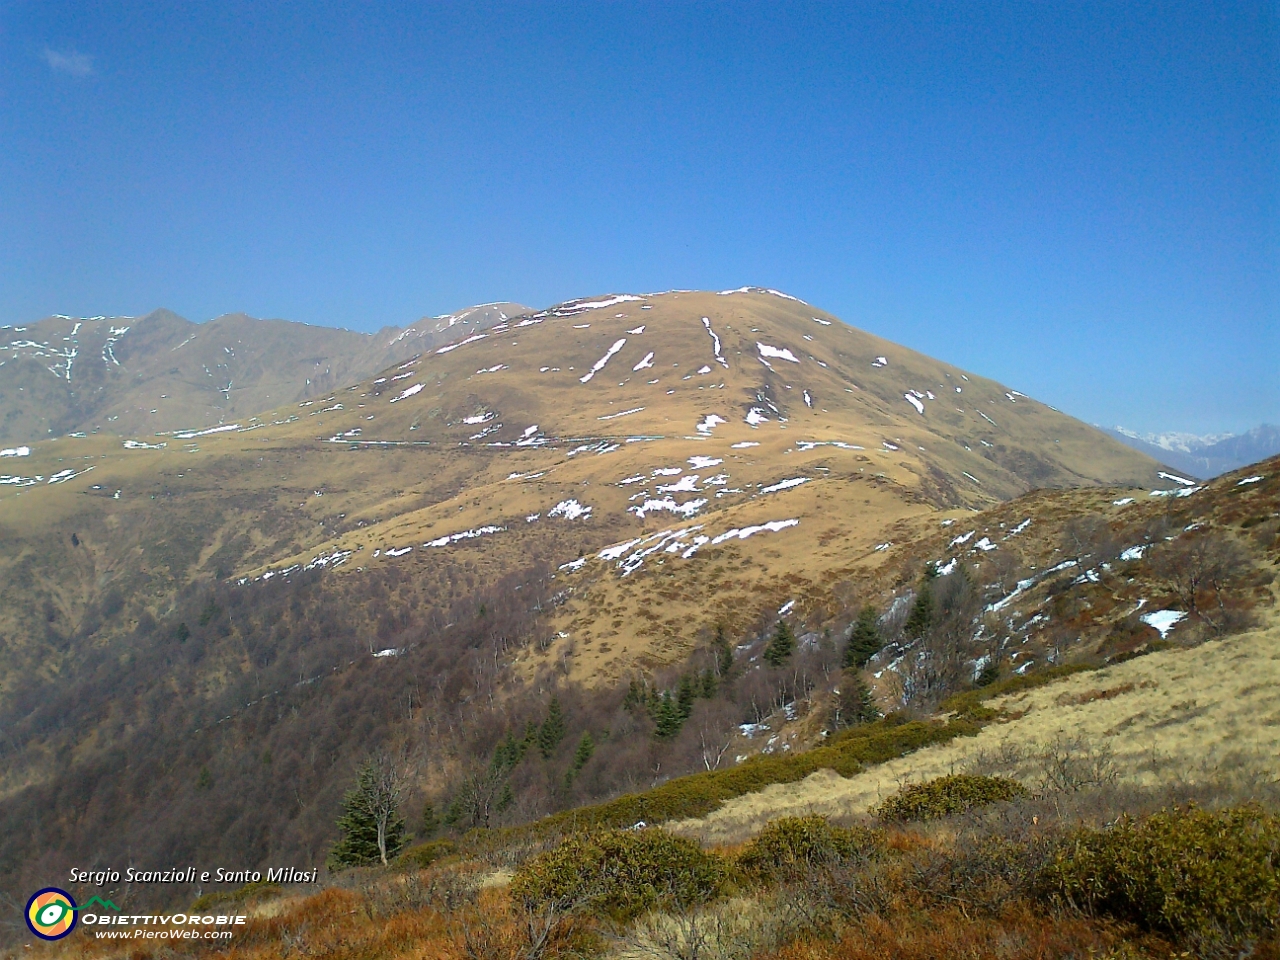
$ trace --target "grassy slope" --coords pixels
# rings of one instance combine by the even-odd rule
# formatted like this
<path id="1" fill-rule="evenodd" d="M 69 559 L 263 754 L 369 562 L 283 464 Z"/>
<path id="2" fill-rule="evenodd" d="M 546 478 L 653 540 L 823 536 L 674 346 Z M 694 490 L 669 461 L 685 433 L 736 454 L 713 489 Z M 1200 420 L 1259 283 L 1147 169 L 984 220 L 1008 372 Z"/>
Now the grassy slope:
<path id="1" fill-rule="evenodd" d="M 978 766 L 1018 778 L 1035 788 L 1040 774 L 1039 754 L 1057 740 L 1082 740 L 1092 751 L 1111 751 L 1122 782 L 1144 787 L 1177 780 L 1192 782 L 1237 778 L 1275 781 L 1280 775 L 1280 620 L 1272 613 L 1268 626 L 1189 650 L 1165 650 L 1096 671 L 1077 674 L 1044 687 L 993 699 L 989 705 L 1006 712 L 1011 719 L 987 725 L 977 735 L 930 746 L 846 778 L 824 770 L 796 783 L 779 784 L 729 802 L 707 816 L 674 824 L 675 832 L 707 842 L 733 843 L 754 834 L 766 821 L 780 816 L 816 813 L 834 817 L 861 814 L 908 782 L 917 782 Z"/>

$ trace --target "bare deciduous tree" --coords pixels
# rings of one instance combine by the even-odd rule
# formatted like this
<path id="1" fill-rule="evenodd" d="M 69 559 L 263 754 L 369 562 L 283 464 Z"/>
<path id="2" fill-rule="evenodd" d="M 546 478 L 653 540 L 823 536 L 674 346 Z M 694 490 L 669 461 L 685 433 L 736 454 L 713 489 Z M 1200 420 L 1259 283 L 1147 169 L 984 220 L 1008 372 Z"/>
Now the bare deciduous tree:
<path id="1" fill-rule="evenodd" d="M 1176 594 L 1188 613 L 1199 618 L 1216 633 L 1222 633 L 1229 625 L 1230 617 L 1224 596 L 1230 584 L 1251 566 L 1248 555 L 1236 542 L 1220 532 L 1210 531 L 1191 538 L 1180 538 L 1164 545 L 1151 556 L 1151 570 L 1172 591 Z"/>

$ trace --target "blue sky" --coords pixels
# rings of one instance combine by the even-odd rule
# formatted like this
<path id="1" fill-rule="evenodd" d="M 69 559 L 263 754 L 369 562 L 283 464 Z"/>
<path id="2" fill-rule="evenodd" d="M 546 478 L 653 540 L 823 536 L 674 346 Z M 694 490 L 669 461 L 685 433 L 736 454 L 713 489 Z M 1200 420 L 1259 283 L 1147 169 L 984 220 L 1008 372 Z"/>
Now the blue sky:
<path id="1" fill-rule="evenodd" d="M 791 292 L 861 327 L 1003 382 L 1089 421 L 1152 430 L 1237 430 L 1280 417 L 1280 32 L 1275 4 L 504 3 L 353 4 L 0 2 L 0 323 L 23 323 L 50 314 L 138 314 L 163 305 L 197 321 L 232 311 L 368 330 L 499 298 L 537 306 L 599 292 L 768 285 Z"/>

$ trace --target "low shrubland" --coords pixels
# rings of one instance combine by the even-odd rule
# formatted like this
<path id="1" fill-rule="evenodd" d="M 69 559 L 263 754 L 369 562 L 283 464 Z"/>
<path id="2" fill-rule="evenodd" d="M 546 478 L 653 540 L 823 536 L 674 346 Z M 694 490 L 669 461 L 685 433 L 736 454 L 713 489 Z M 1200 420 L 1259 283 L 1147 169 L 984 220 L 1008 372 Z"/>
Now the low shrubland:
<path id="1" fill-rule="evenodd" d="M 1084 828 L 1068 833 L 1039 878 L 1042 891 L 1093 913 L 1103 913 L 1192 942 L 1201 948 L 1236 945 L 1275 930 L 1280 921 L 1280 819 L 1251 804 L 1215 813 L 1194 808 L 1162 811 L 1140 821 L 1126 816 L 1104 830 Z"/>
<path id="2" fill-rule="evenodd" d="M 668 960 L 838 960 L 963 956 L 1007 960 L 1089 956 L 1114 959 L 1280 957 L 1275 929 L 1280 917 L 1280 793 L 1274 785 L 1234 783 L 1148 790 L 1110 785 L 1038 796 L 992 786 L 1001 800 L 912 820 L 834 822 L 815 816 L 776 819 L 740 848 L 707 849 L 657 828 L 577 831 L 524 857 L 511 875 L 464 856 L 444 856 L 422 869 L 406 857 L 395 868 L 365 867 L 337 875 L 334 886 L 314 896 L 282 900 L 279 910 L 261 912 L 235 940 L 235 957 L 253 960 L 300 955 L 446 958 L 450 960 L 567 960 L 620 955 Z M 902 796 L 949 797 L 956 793 L 955 780 L 910 787 Z M 105 948 L 84 939 L 78 956 L 105 956 Z M 1213 809 L 1184 802 L 1190 797 L 1216 797 L 1223 806 Z M 132 957 L 162 956 L 143 947 Z"/>
<path id="3" fill-rule="evenodd" d="M 973 808 L 1004 801 L 1016 800 L 1027 795 L 1028 791 L 1022 784 L 1008 778 L 967 774 L 953 774 L 924 783 L 908 786 L 879 805 L 875 812 L 882 820 L 904 822 L 938 819 L 963 813 Z"/>

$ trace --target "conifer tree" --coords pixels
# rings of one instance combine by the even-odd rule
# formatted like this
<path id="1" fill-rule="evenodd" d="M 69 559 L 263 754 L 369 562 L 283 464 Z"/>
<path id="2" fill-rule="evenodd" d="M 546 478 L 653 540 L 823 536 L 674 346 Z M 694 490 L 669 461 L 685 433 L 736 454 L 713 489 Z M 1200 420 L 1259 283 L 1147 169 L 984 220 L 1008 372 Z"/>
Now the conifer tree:
<path id="1" fill-rule="evenodd" d="M 565 785 L 567 789 L 581 770 L 591 758 L 595 749 L 594 741 L 589 732 L 585 732 L 579 742 L 570 766 L 565 775 Z"/>
<path id="2" fill-rule="evenodd" d="M 718 624 L 713 645 L 717 654 L 717 661 L 716 666 L 719 674 L 722 678 L 728 676 L 734 665 L 733 650 L 727 638 L 723 625 Z"/>
<path id="3" fill-rule="evenodd" d="M 845 649 L 842 666 L 846 667 L 863 668 L 883 646 L 883 640 L 879 630 L 877 614 L 872 606 L 868 605 L 863 607 L 854 626 L 848 644 Z"/>
<path id="4" fill-rule="evenodd" d="M 427 801 L 424 806 L 419 831 L 420 838 L 429 839 L 435 836 L 439 829 L 440 825 L 440 821 L 435 809 L 434 805 L 431 801 Z"/>
<path id="5" fill-rule="evenodd" d="M 664 691 L 661 697 L 655 701 L 654 717 L 655 725 L 655 735 L 658 739 L 667 740 L 672 739 L 678 734 L 683 722 L 677 703 L 668 690 Z"/>
<path id="6" fill-rule="evenodd" d="M 855 669 L 846 669 L 840 679 L 840 691 L 836 706 L 836 726 L 850 726 L 877 720 L 881 715 L 876 706 L 870 689 L 859 671 Z"/>
<path id="7" fill-rule="evenodd" d="M 927 634 L 935 619 L 935 607 L 932 589 L 927 578 L 920 589 L 904 627 L 905 636 L 911 640 L 919 639 Z"/>
<path id="8" fill-rule="evenodd" d="M 548 708 L 548 714 L 538 731 L 538 746 L 544 758 L 549 758 L 563 739 L 566 733 L 566 724 L 558 698 L 553 697 Z"/>
<path id="9" fill-rule="evenodd" d="M 581 770 L 591 758 L 594 754 L 595 746 L 594 740 L 589 732 L 584 732 L 579 742 L 572 762 L 572 766 L 575 771 Z"/>
<path id="10" fill-rule="evenodd" d="M 717 690 L 717 686 L 715 674 L 710 668 L 706 668 L 701 672 L 698 694 L 704 699 L 712 699 L 715 695 Z"/>
<path id="11" fill-rule="evenodd" d="M 691 714 L 696 697 L 694 685 L 692 676 L 686 674 L 681 677 L 677 693 L 677 709 L 681 722 L 688 719 Z"/>
<path id="12" fill-rule="evenodd" d="M 397 808 L 402 778 L 394 763 L 384 757 L 368 760 L 361 769 L 355 787 L 345 795 L 342 805 L 342 814 L 337 823 L 342 835 L 329 854 L 330 867 L 340 868 L 380 862 L 385 865 L 405 844 L 405 823 Z"/>
<path id="13" fill-rule="evenodd" d="M 511 771 L 522 759 L 528 747 L 527 738 L 518 742 L 509 730 L 505 737 L 499 743 L 495 749 L 491 765 L 493 772 L 500 775 Z"/>
<path id="14" fill-rule="evenodd" d="M 623 708 L 630 710 L 634 710 L 644 707 L 647 701 L 647 692 L 640 682 L 636 678 L 631 678 L 628 689 L 623 701 Z"/>
<path id="15" fill-rule="evenodd" d="M 790 628 L 784 620 L 779 620 L 774 634 L 764 652 L 764 658 L 771 666 L 779 667 L 786 663 L 794 651 L 795 647 L 795 638 Z"/>

